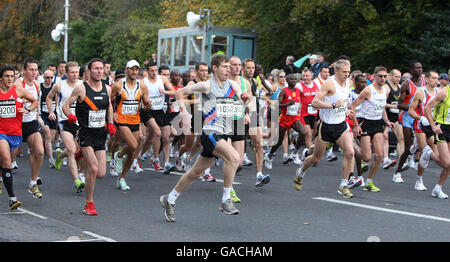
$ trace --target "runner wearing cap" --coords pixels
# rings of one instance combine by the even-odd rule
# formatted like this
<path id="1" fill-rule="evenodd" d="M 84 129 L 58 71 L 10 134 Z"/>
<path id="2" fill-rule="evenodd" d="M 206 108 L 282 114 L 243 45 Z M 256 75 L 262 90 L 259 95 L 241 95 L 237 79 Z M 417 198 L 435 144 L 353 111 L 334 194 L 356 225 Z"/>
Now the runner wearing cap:
<path id="1" fill-rule="evenodd" d="M 151 103 L 148 97 L 148 91 L 146 85 L 137 79 L 140 66 L 136 60 L 130 60 L 126 66 L 126 77 L 120 81 L 116 82 L 112 87 L 111 96 L 116 98 L 116 110 L 114 114 L 115 121 L 118 125 L 122 140 L 125 140 L 126 146 L 120 151 L 115 152 L 114 159 L 115 171 L 121 176 L 117 179 L 116 186 L 123 191 L 129 190 L 130 188 L 126 183 L 125 179 L 126 175 L 130 169 L 139 147 L 140 129 L 140 116 L 139 112 L 142 102 L 144 102 L 145 106 L 149 107 Z M 123 160 L 126 155 L 126 161 Z"/>

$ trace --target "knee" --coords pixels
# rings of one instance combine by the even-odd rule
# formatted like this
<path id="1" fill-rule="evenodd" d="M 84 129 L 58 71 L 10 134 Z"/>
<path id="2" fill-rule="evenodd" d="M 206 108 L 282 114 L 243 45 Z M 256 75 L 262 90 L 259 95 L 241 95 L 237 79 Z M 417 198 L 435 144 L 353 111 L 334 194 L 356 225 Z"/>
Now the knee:
<path id="1" fill-rule="evenodd" d="M 382 153 L 375 153 L 374 158 L 375 161 L 380 162 L 383 160 L 384 156 Z"/>

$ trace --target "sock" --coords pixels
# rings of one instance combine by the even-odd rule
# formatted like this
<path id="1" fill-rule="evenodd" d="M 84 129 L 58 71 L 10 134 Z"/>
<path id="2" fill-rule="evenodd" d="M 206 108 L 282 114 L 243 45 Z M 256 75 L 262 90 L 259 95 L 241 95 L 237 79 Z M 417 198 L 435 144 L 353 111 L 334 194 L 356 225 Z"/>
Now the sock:
<path id="1" fill-rule="evenodd" d="M 417 176 L 417 181 L 423 181 L 422 176 Z"/>
<path id="2" fill-rule="evenodd" d="M 263 173 L 261 172 L 257 172 L 256 176 L 258 179 L 259 176 L 263 176 Z"/>
<path id="3" fill-rule="evenodd" d="M 284 159 L 287 159 L 288 158 L 288 154 L 286 153 L 284 153 L 283 156 Z"/>
<path id="4" fill-rule="evenodd" d="M 299 175 L 302 179 L 304 177 L 306 173 L 300 169 Z"/>
<path id="5" fill-rule="evenodd" d="M 341 179 L 340 187 L 343 187 L 341 188 L 348 186 L 348 183 L 346 179 Z"/>
<path id="6" fill-rule="evenodd" d="M 86 205 L 92 203 L 94 203 L 94 201 L 92 201 L 86 200 L 85 203 Z"/>
<path id="7" fill-rule="evenodd" d="M 231 188 L 225 188 L 224 186 L 223 190 L 222 203 L 226 202 L 229 198 L 230 200 L 230 194 L 232 190 L 232 186 Z"/>
<path id="8" fill-rule="evenodd" d="M 34 181 L 30 180 L 29 185 L 31 187 L 35 186 L 37 183 L 37 181 Z"/>
<path id="9" fill-rule="evenodd" d="M 442 189 L 440 185 L 436 184 L 434 188 L 434 190 L 438 191 L 442 191 Z"/>
<path id="10" fill-rule="evenodd" d="M 353 174 L 355 173 L 351 172 L 349 174 L 349 179 L 353 176 L 355 175 Z"/>
<path id="11" fill-rule="evenodd" d="M 15 197 L 15 195 L 13 191 L 13 184 L 12 169 L 3 168 L 2 171 L 2 175 L 4 184 L 7 190 L 9 197 Z"/>
<path id="12" fill-rule="evenodd" d="M 366 181 L 367 184 L 373 181 L 372 179 L 367 179 L 367 183 Z"/>
<path id="13" fill-rule="evenodd" d="M 180 193 L 179 193 L 173 189 L 169 194 L 168 199 L 168 203 L 171 204 L 175 204 L 175 202 L 180 195 Z"/>

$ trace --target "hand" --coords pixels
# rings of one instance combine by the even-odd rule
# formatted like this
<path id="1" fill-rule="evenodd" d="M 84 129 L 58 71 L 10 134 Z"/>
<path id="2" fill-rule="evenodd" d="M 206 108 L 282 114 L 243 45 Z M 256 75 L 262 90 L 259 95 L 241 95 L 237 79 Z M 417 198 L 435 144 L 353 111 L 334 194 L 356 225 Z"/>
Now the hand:
<path id="1" fill-rule="evenodd" d="M 71 123 L 76 123 L 77 121 L 77 117 L 75 115 L 71 114 L 68 116 L 68 122 Z"/>
<path id="2" fill-rule="evenodd" d="M 180 114 L 182 118 L 182 123 L 183 133 L 186 134 L 191 134 L 191 115 L 184 109 L 185 110 L 180 110 Z"/>
<path id="3" fill-rule="evenodd" d="M 245 92 L 244 91 L 241 95 L 241 98 L 244 103 L 248 103 L 247 102 L 249 98 L 249 95 Z"/>
<path id="4" fill-rule="evenodd" d="M 245 114 L 244 119 L 244 124 L 246 125 L 250 124 L 250 118 L 249 114 Z"/>
<path id="5" fill-rule="evenodd" d="M 108 123 L 108 129 L 111 136 L 114 136 L 116 133 L 116 128 L 114 124 L 112 123 Z"/>
<path id="6" fill-rule="evenodd" d="M 360 126 L 358 125 L 354 128 L 353 132 L 358 136 L 361 136 L 362 134 L 362 130 Z"/>
<path id="7" fill-rule="evenodd" d="M 388 120 L 387 122 L 386 120 L 386 125 L 392 129 L 395 127 L 394 123 L 393 123 Z"/>
<path id="8" fill-rule="evenodd" d="M 421 116 L 419 122 L 420 120 L 421 125 L 424 126 L 429 126 L 430 124 L 428 120 L 425 116 Z"/>
<path id="9" fill-rule="evenodd" d="M 432 128 L 433 132 L 436 134 L 443 134 L 442 130 L 439 128 L 441 127 L 435 126 L 433 127 Z"/>
<path id="10" fill-rule="evenodd" d="M 159 91 L 161 94 L 165 94 L 165 89 L 160 87 L 159 90 Z"/>
<path id="11" fill-rule="evenodd" d="M 49 117 L 49 120 L 55 121 L 56 119 L 56 114 L 55 116 L 54 112 L 52 112 L 50 113 L 48 119 Z"/>
<path id="12" fill-rule="evenodd" d="M 344 101 L 341 99 L 340 99 L 336 102 L 335 107 L 338 108 L 344 106 Z"/>
<path id="13" fill-rule="evenodd" d="M 144 103 L 145 107 L 143 107 L 147 110 L 149 110 L 151 107 L 151 100 L 147 97 L 144 98 Z"/>
<path id="14" fill-rule="evenodd" d="M 116 112 L 113 113 L 113 118 L 114 122 L 118 123 L 118 113 Z"/>

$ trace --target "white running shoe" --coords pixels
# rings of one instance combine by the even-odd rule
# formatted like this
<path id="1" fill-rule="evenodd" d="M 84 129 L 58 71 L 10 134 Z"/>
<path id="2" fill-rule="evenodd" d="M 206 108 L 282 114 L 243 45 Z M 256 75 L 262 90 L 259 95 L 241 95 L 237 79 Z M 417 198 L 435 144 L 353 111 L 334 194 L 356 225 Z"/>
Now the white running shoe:
<path id="1" fill-rule="evenodd" d="M 121 190 L 124 191 L 130 190 L 130 188 L 126 183 L 125 179 L 123 178 L 119 178 L 116 183 L 116 187 Z"/>
<path id="2" fill-rule="evenodd" d="M 264 163 L 267 169 L 271 170 L 272 168 L 272 163 L 273 159 L 269 157 L 268 156 L 266 160 L 264 160 Z"/>
<path id="3" fill-rule="evenodd" d="M 298 153 L 297 151 L 297 153 L 292 155 L 291 153 L 291 156 L 295 164 L 298 165 L 300 164 L 302 160 L 301 159 Z"/>
<path id="4" fill-rule="evenodd" d="M 443 192 L 442 189 L 439 189 L 436 187 L 435 186 L 432 192 L 432 196 L 440 199 L 448 199 L 448 195 Z"/>
<path id="5" fill-rule="evenodd" d="M 18 169 L 18 166 L 16 161 L 13 161 L 12 164 L 12 169 Z"/>
<path id="6" fill-rule="evenodd" d="M 393 176 L 393 182 L 396 183 L 404 183 L 403 179 L 402 178 L 401 173 L 395 173 Z"/>
<path id="7" fill-rule="evenodd" d="M 251 166 L 252 164 L 252 162 L 249 158 L 248 160 L 247 154 L 244 154 L 243 162 L 243 166 Z"/>
<path id="8" fill-rule="evenodd" d="M 426 145 L 423 149 L 422 153 L 420 157 L 419 163 L 421 167 L 426 168 L 428 167 L 431 156 L 431 154 L 432 150 L 430 146 Z"/>
<path id="9" fill-rule="evenodd" d="M 144 172 L 144 170 L 140 167 L 138 163 L 137 163 L 133 165 L 132 168 L 133 172 L 137 174 Z"/>
<path id="10" fill-rule="evenodd" d="M 82 181 L 84 184 L 85 182 L 85 174 L 83 173 L 79 173 L 78 175 L 78 179 Z"/>
<path id="11" fill-rule="evenodd" d="M 68 165 L 68 161 L 66 156 L 63 161 L 63 166 L 67 166 Z"/>
<path id="12" fill-rule="evenodd" d="M 395 166 L 397 162 L 396 160 L 388 159 L 390 158 L 385 158 L 383 165 L 383 169 L 389 169 L 391 167 Z"/>
<path id="13" fill-rule="evenodd" d="M 332 162 L 337 160 L 338 159 L 336 155 L 335 154 L 331 152 L 331 153 L 327 155 L 327 158 L 328 162 Z"/>
<path id="14" fill-rule="evenodd" d="M 202 176 L 202 181 L 207 182 L 216 182 L 216 179 L 211 175 L 209 167 L 207 170 L 205 170 Z"/>
<path id="15" fill-rule="evenodd" d="M 415 184 L 415 185 L 414 189 L 418 191 L 426 191 L 427 189 L 424 185 L 422 180 L 417 180 Z"/>
<path id="16" fill-rule="evenodd" d="M 49 158 L 51 159 L 48 159 L 49 164 L 49 168 L 55 168 L 55 161 L 57 161 L 53 158 Z"/>

